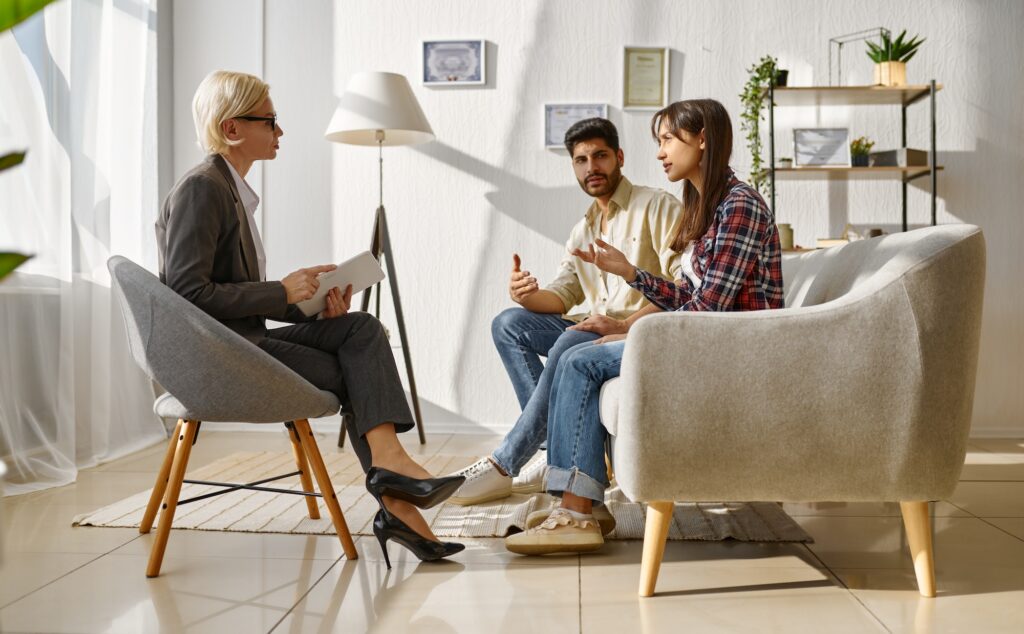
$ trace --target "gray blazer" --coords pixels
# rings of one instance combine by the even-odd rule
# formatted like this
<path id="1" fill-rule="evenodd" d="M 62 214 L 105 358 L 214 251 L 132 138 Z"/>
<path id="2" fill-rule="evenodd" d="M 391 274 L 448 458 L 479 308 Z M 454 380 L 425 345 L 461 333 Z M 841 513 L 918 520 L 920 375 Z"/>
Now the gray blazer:
<path id="1" fill-rule="evenodd" d="M 156 224 L 156 234 L 159 254 L 159 277 L 164 284 L 242 336 L 254 341 L 266 336 L 265 318 L 295 323 L 312 320 L 294 306 L 287 303 L 285 289 L 280 281 L 260 281 L 255 245 L 240 197 L 224 158 L 215 154 L 185 174 L 168 195 Z"/>

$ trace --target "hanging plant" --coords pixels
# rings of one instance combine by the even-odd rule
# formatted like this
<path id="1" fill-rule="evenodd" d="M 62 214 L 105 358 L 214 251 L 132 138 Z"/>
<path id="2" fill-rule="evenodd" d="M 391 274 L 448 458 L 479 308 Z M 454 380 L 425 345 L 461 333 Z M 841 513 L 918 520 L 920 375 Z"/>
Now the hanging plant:
<path id="1" fill-rule="evenodd" d="M 760 135 L 760 124 L 763 118 L 763 110 L 764 102 L 767 97 L 767 88 L 778 79 L 778 71 L 777 60 L 770 56 L 763 56 L 759 62 L 748 69 L 749 77 L 740 96 L 743 107 L 741 115 L 741 129 L 744 133 L 751 156 L 751 169 L 750 174 L 751 184 L 763 194 L 768 195 L 768 183 L 761 156 L 763 146 Z"/>

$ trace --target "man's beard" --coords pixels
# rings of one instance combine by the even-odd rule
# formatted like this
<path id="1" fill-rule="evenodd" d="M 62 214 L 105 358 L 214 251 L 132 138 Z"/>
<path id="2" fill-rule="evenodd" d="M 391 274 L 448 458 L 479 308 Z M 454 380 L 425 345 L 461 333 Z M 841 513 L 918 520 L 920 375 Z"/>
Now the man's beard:
<path id="1" fill-rule="evenodd" d="M 588 186 L 585 177 L 582 181 L 578 181 L 583 191 L 592 197 L 596 198 L 608 195 L 614 192 L 621 180 L 621 168 L 617 167 L 608 175 L 599 174 L 605 178 L 604 183 L 597 189 L 593 189 Z M 597 176 L 598 174 L 591 174 L 589 177 Z"/>

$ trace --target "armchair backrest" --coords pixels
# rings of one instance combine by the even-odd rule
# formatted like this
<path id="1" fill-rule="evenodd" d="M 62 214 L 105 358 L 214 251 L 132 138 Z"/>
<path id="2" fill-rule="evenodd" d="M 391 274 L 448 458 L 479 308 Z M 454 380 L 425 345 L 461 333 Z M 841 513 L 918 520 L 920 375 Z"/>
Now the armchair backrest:
<path id="1" fill-rule="evenodd" d="M 318 389 L 255 345 L 234 332 L 163 284 L 156 276 L 124 257 L 114 256 L 108 262 L 115 294 L 125 319 L 130 350 L 139 367 L 203 421 L 275 422 L 320 416 L 336 402 L 331 395 Z"/>

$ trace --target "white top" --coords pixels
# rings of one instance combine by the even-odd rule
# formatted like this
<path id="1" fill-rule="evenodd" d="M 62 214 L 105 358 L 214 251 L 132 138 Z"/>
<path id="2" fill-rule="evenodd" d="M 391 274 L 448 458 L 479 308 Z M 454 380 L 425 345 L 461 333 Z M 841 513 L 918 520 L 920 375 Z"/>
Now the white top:
<path id="1" fill-rule="evenodd" d="M 259 274 L 261 281 L 266 281 L 266 257 L 264 248 L 254 215 L 260 201 L 259 197 L 243 178 L 237 172 L 229 160 L 224 159 L 233 177 L 243 205 L 245 209 L 251 234 L 253 239 L 257 256 Z"/>
<path id="2" fill-rule="evenodd" d="M 684 250 L 681 255 L 681 272 L 691 283 L 694 289 L 698 289 L 701 285 L 701 279 L 696 273 L 693 267 L 692 262 L 695 242 L 691 241 Z"/>

